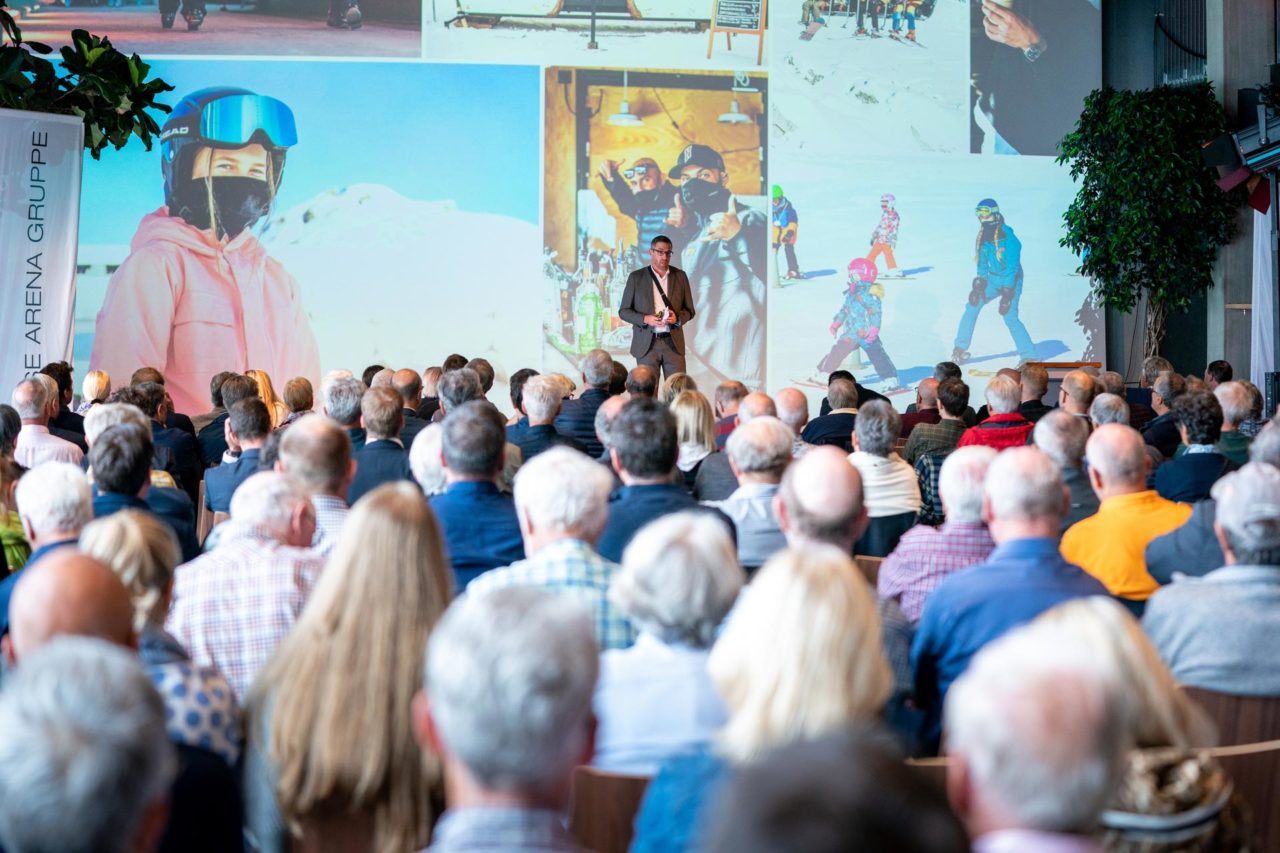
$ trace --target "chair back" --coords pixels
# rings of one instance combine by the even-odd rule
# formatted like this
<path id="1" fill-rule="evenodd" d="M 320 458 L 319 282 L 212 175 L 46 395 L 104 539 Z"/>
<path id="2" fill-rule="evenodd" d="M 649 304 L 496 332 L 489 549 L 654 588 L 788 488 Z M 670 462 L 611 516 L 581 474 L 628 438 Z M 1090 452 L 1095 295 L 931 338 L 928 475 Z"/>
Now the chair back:
<path id="1" fill-rule="evenodd" d="M 632 841 L 634 820 L 650 781 L 649 777 L 612 773 L 581 765 L 575 771 L 573 780 L 570 823 L 571 832 L 583 848 L 598 853 L 626 853 Z"/>
<path id="2" fill-rule="evenodd" d="M 1231 778 L 1236 792 L 1242 796 L 1250 808 L 1252 832 L 1254 845 L 1251 849 L 1258 851 L 1280 850 L 1280 739 L 1270 741 L 1218 748 L 1210 751 Z"/>
<path id="3" fill-rule="evenodd" d="M 196 535 L 198 544 L 202 546 L 214 524 L 214 513 L 206 506 L 206 485 L 202 478 L 198 488 L 197 519 L 197 526 Z"/>
<path id="4" fill-rule="evenodd" d="M 873 590 L 877 587 L 879 570 L 884 558 L 864 555 L 855 555 L 854 559 L 855 563 L 870 585 Z"/>
<path id="5" fill-rule="evenodd" d="M 1184 693 L 1203 708 L 1216 725 L 1218 732 L 1218 745 L 1230 746 L 1280 740 L 1280 697 L 1262 697 L 1233 695 L 1189 686 L 1182 686 Z"/>

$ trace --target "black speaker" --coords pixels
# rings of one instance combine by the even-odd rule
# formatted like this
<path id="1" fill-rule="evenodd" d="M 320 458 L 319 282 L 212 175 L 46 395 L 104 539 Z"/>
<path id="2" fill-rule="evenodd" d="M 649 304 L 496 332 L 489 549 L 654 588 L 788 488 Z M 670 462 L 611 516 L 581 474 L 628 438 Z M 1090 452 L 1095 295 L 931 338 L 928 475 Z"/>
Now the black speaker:
<path id="1" fill-rule="evenodd" d="M 1263 420 L 1275 417 L 1277 404 L 1280 403 L 1280 372 L 1266 372 L 1265 377 Z"/>

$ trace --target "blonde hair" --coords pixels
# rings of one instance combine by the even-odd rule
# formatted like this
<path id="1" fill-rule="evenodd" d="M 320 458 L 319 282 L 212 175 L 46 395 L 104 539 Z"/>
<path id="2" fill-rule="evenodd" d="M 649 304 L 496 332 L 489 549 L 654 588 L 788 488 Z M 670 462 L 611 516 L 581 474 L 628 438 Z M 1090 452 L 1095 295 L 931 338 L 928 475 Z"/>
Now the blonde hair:
<path id="1" fill-rule="evenodd" d="M 744 594 L 710 656 L 707 668 L 729 711 L 729 721 L 720 734 L 720 746 L 731 760 L 744 763 L 766 748 L 792 740 L 815 737 L 877 715 L 891 692 L 892 674 L 882 651 L 881 626 L 873 595 L 848 554 L 833 546 L 823 545 L 778 553 L 765 564 Z"/>
<path id="2" fill-rule="evenodd" d="M 87 373 L 82 381 L 82 399 L 87 403 L 105 401 L 111 390 L 110 376 L 107 372 L 100 370 L 92 370 Z"/>
<path id="3" fill-rule="evenodd" d="M 686 373 L 678 372 L 668 376 L 661 389 L 659 400 L 665 405 L 670 406 L 676 397 L 686 391 L 698 391 L 697 385 L 693 378 Z"/>
<path id="4" fill-rule="evenodd" d="M 439 525 L 418 489 L 408 482 L 382 485 L 360 500 L 351 511 L 342 536 L 297 623 L 260 675 L 248 703 L 253 721 L 271 707 L 265 750 L 278 771 L 276 793 L 281 811 L 296 836 L 305 817 L 330 809 L 371 813 L 374 830 L 371 849 L 383 853 L 426 847 L 432 823 L 430 790 L 440 771 L 435 757 L 420 750 L 413 736 L 409 707 L 422 677 L 427 638 L 448 605 L 453 591 Z"/>
<path id="5" fill-rule="evenodd" d="M 152 514 L 136 510 L 123 510 L 93 521 L 83 529 L 79 541 L 81 551 L 106 563 L 129 591 L 134 610 L 133 628 L 139 633 L 148 625 L 163 625 L 175 568 L 181 561 L 181 552 L 176 537 L 169 526 Z"/>
<path id="6" fill-rule="evenodd" d="M 1075 645 L 1086 648 L 1112 681 L 1114 689 L 1132 703 L 1130 717 L 1135 725 L 1131 737 L 1137 748 L 1174 747 L 1185 749 L 1214 746 L 1217 739 L 1213 724 L 1202 709 L 1177 688 L 1174 678 L 1137 621 L 1124 606 L 1109 598 L 1093 596 L 1064 603 L 1045 612 L 1034 623 L 1052 627 L 1072 640 Z"/>
<path id="7" fill-rule="evenodd" d="M 245 375 L 254 381 L 258 391 L 258 396 L 267 407 L 270 418 L 271 429 L 278 427 L 282 419 L 282 413 L 287 411 L 287 408 L 277 396 L 270 378 L 265 371 L 258 369 L 250 369 L 245 371 Z"/>
<path id="8" fill-rule="evenodd" d="M 696 391 L 682 391 L 670 402 L 669 407 L 676 419 L 678 441 L 682 444 L 690 443 L 700 445 L 709 452 L 716 450 L 715 435 L 716 425 L 713 411 L 709 402 L 701 393 Z"/>

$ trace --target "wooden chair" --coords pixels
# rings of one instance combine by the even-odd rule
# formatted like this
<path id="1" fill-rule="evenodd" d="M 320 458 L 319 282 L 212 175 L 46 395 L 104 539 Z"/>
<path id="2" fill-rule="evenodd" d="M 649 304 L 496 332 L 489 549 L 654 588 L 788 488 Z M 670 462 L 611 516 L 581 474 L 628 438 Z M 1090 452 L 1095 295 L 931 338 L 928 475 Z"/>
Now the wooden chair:
<path id="1" fill-rule="evenodd" d="M 1263 742 L 1216 748 L 1210 752 L 1221 764 L 1232 780 L 1235 788 L 1250 806 L 1254 843 L 1253 850 L 1262 851 L 1280 850 L 1280 739 Z"/>
<path id="2" fill-rule="evenodd" d="M 877 588 L 879 570 L 884 558 L 861 555 L 856 555 L 854 558 L 855 563 L 873 589 Z"/>
<path id="3" fill-rule="evenodd" d="M 941 792 L 946 792 L 946 778 L 949 761 L 945 756 L 941 757 L 910 759 L 906 760 L 907 765 L 921 774 Z"/>
<path id="4" fill-rule="evenodd" d="M 580 766 L 574 772 L 570 820 L 570 830 L 581 846 L 596 853 L 626 853 L 632 840 L 634 820 L 651 778 L 606 772 L 587 766 Z"/>
<path id="5" fill-rule="evenodd" d="M 1182 686 L 1184 693 L 1203 708 L 1214 722 L 1218 730 L 1220 747 L 1280 740 L 1280 697 L 1260 697 L 1231 695 L 1189 686 Z"/>
<path id="6" fill-rule="evenodd" d="M 207 508 L 205 498 L 205 483 L 202 478 L 198 490 L 197 523 L 196 535 L 198 543 L 202 545 L 215 524 L 213 512 Z"/>

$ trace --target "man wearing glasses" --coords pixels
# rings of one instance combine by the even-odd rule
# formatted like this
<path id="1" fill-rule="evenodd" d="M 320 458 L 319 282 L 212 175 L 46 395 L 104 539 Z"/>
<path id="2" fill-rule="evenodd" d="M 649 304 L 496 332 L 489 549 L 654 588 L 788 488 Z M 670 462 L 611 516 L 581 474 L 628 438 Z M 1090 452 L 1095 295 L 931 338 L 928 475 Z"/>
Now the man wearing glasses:
<path id="1" fill-rule="evenodd" d="M 659 234 L 650 241 L 650 265 L 632 272 L 628 277 L 617 315 L 634 327 L 630 351 L 638 364 L 648 366 L 667 377 L 686 370 L 684 327 L 695 315 L 688 277 L 682 270 L 671 266 L 673 248 L 671 239 Z"/>
<path id="2" fill-rule="evenodd" d="M 687 241 L 691 228 L 674 226 L 682 224 L 678 189 L 665 179 L 662 171 L 652 158 L 642 157 L 624 169 L 619 161 L 605 160 L 598 170 L 598 174 L 621 213 L 635 221 L 637 230 L 637 247 L 642 250 L 660 235 L 667 236 L 673 241 L 673 251 L 678 259 Z"/>

